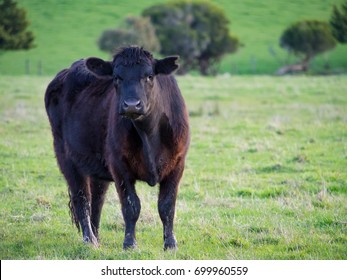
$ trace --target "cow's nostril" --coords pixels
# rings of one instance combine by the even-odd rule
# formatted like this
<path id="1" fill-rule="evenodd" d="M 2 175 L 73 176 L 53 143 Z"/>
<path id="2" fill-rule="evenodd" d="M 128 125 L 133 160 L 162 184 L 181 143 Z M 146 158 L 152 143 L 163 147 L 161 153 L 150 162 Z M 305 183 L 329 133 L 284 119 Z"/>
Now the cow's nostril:
<path id="1" fill-rule="evenodd" d="M 141 101 L 138 101 L 138 102 L 135 106 L 136 109 L 141 109 L 142 108 Z"/>
<path id="2" fill-rule="evenodd" d="M 141 100 L 133 99 L 128 99 L 130 100 L 125 100 L 123 103 L 123 109 L 127 112 L 137 112 L 141 110 L 142 110 L 142 104 Z"/>

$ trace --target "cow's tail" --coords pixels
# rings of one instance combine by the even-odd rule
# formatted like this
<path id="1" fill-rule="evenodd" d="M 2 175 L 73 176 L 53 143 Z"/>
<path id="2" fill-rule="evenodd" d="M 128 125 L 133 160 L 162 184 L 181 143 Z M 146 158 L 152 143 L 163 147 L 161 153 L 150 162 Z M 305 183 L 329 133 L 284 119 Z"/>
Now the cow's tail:
<path id="1" fill-rule="evenodd" d="M 73 206 L 72 199 L 70 191 L 68 192 L 69 194 L 69 201 L 68 206 L 70 210 L 70 215 L 72 223 L 75 224 L 78 230 L 79 233 L 80 231 L 80 226 L 77 216 L 77 214 Z"/>

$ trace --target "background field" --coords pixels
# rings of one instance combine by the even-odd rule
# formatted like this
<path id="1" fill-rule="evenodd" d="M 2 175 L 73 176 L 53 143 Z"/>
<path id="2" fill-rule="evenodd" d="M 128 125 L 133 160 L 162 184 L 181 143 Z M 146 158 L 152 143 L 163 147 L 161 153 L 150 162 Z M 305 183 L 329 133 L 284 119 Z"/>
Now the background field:
<path id="1" fill-rule="evenodd" d="M 109 191 L 102 216 L 101 233 L 101 246 L 98 250 L 84 245 L 76 229 L 70 222 L 67 204 L 68 200 L 67 187 L 58 170 L 52 150 L 52 139 L 43 104 L 43 95 L 50 77 L 0 76 L 0 259 L 347 259 L 347 235 L 347 80 L 347 76 L 315 77 L 285 77 L 281 78 L 248 76 L 206 78 L 185 76 L 178 79 L 187 102 L 191 116 L 192 140 L 185 173 L 181 186 L 177 206 L 176 231 L 179 247 L 178 252 L 163 252 L 162 247 L 162 227 L 156 207 L 157 187 L 153 188 L 140 184 L 137 189 L 142 202 L 142 210 L 137 229 L 138 249 L 126 252 L 122 251 L 123 225 L 118 199 L 112 186 Z"/>
<path id="2" fill-rule="evenodd" d="M 0 74 L 13 75 L 21 75 L 26 73 L 26 64 L 29 63 L 29 72 L 33 75 L 40 73 L 52 75 L 62 68 L 69 66 L 72 62 L 82 57 L 95 56 L 108 59 L 108 54 L 99 51 L 96 42 L 101 33 L 105 29 L 116 27 L 128 14 L 139 15 L 144 8 L 166 0 L 148 0 L 144 1 L 126 0 L 86 0 L 58 0 L 18 0 L 19 5 L 27 9 L 32 31 L 35 33 L 37 47 L 29 51 L 21 51 L 4 53 L 0 54 Z M 264 73 L 273 74 L 282 64 L 295 61 L 294 57 L 289 57 L 278 45 L 279 38 L 284 29 L 294 22 L 306 19 L 312 19 L 329 20 L 333 4 L 341 3 L 343 0 L 295 0 L 291 1 L 281 0 L 269 0 L 263 1 L 251 0 L 235 1 L 225 0 L 214 0 L 213 2 L 222 7 L 231 22 L 230 27 L 232 33 L 236 34 L 244 45 L 236 54 L 227 56 L 220 65 L 220 72 L 228 72 L 242 74 Z M 322 71 L 327 63 L 336 72 L 347 71 L 347 47 L 339 45 L 334 51 L 320 56 L 315 59 L 312 66 L 317 71 Z"/>

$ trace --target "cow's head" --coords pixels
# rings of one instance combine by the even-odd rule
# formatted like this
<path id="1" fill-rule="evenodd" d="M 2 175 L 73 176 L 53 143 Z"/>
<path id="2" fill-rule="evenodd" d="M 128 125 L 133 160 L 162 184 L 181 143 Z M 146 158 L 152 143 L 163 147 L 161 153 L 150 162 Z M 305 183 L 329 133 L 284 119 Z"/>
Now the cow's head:
<path id="1" fill-rule="evenodd" d="M 114 57 L 113 62 L 108 62 L 98 58 L 88 58 L 86 61 L 86 66 L 96 77 L 104 79 L 113 79 L 114 84 L 116 91 L 119 114 L 132 119 L 136 119 L 147 114 L 156 98 L 156 76 L 160 74 L 166 75 L 170 74 L 178 68 L 176 61 L 178 58 L 177 56 L 167 57 L 163 59 L 154 59 L 151 53 L 139 47 L 127 47 L 119 51 Z"/>

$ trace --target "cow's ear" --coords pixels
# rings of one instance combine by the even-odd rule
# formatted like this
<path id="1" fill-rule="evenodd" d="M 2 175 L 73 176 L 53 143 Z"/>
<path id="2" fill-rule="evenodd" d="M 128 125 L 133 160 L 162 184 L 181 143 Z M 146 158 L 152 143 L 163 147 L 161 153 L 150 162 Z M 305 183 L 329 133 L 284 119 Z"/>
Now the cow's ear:
<path id="1" fill-rule="evenodd" d="M 176 60 L 180 57 L 176 56 L 169 56 L 171 57 L 162 58 L 164 59 L 155 60 L 155 74 L 162 74 L 166 75 L 170 74 L 178 68 L 179 66 L 180 65 L 176 64 Z"/>
<path id="2" fill-rule="evenodd" d="M 88 70 L 93 73 L 96 77 L 104 79 L 108 79 L 112 78 L 113 69 L 112 66 L 111 62 L 108 62 L 103 60 L 99 58 L 91 57 L 92 58 L 88 58 L 85 63 Z"/>

